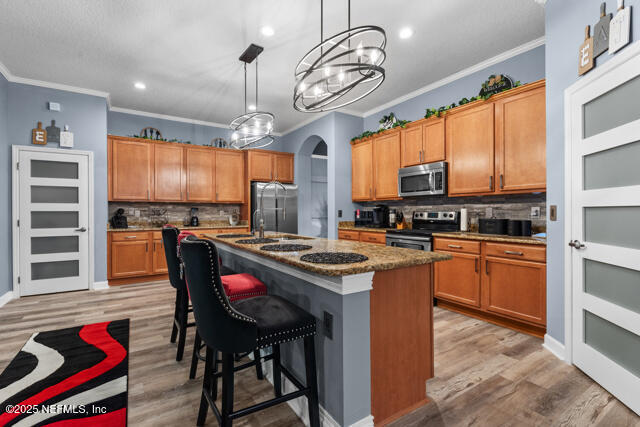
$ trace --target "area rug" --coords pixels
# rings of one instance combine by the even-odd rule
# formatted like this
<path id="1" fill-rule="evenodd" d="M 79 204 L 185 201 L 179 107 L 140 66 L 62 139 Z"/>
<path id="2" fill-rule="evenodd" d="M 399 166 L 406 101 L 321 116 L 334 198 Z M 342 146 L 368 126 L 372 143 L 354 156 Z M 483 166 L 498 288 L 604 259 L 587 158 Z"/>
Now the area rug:
<path id="1" fill-rule="evenodd" d="M 28 341 L 0 376 L 0 426 L 54 426 L 58 427 L 77 426 L 126 426 L 127 422 L 129 319 L 91 324 L 78 327 L 35 333 Z"/>

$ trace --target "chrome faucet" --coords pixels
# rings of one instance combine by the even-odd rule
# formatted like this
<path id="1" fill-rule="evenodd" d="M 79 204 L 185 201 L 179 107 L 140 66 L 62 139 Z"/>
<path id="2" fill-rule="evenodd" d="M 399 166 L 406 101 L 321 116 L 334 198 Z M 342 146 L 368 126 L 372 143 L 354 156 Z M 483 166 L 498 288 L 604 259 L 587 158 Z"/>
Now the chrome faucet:
<path id="1" fill-rule="evenodd" d="M 264 239 L 264 207 L 263 200 L 264 192 L 268 187 L 273 185 L 275 188 L 275 195 L 276 207 L 278 203 L 278 186 L 280 186 L 284 191 L 282 206 L 281 208 L 277 207 L 267 209 L 276 211 L 276 222 L 275 226 L 276 230 L 276 234 L 278 232 L 277 211 L 281 210 L 282 214 L 283 220 L 286 220 L 286 204 L 287 192 L 286 188 L 283 184 L 278 181 L 274 180 L 266 184 L 262 189 L 259 196 L 259 208 L 253 212 L 253 220 L 254 228 L 253 232 L 255 233 L 256 215 L 258 212 L 260 216 L 259 223 L 259 237 Z"/>

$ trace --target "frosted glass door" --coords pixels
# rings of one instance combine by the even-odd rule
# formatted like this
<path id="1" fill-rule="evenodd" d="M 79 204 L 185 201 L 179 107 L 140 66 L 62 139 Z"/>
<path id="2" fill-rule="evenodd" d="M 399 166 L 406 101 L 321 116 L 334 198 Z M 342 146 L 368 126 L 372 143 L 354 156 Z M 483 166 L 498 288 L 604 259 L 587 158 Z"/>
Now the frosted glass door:
<path id="1" fill-rule="evenodd" d="M 20 295 L 32 295 L 85 289 L 89 288 L 88 229 L 89 198 L 88 193 L 88 156 L 80 154 L 63 154 L 54 152 L 21 150 L 19 156 L 19 198 Z"/>
<path id="2" fill-rule="evenodd" d="M 568 102 L 571 110 L 570 120 L 571 168 L 571 248 L 572 318 L 572 362 L 599 383 L 635 412 L 640 413 L 640 106 L 640 55 L 632 59 L 597 78 L 574 93 Z"/>

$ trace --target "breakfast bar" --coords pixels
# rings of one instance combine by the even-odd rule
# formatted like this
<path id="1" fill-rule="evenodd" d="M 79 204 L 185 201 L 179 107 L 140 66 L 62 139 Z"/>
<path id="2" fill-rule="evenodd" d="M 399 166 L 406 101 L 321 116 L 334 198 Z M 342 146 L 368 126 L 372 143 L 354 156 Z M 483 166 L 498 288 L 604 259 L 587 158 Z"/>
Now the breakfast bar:
<path id="1" fill-rule="evenodd" d="M 266 284 L 270 294 L 282 296 L 314 315 L 319 321 L 316 342 L 321 415 L 334 425 L 383 425 L 427 403 L 426 380 L 433 376 L 433 312 L 432 263 L 449 259 L 451 255 L 362 243 L 268 233 L 263 241 L 255 241 L 252 237 L 231 237 L 219 234 L 205 235 L 216 243 L 225 266 L 254 275 Z M 282 346 L 282 363 L 297 376 L 304 378 L 303 346 L 297 342 Z M 301 398 L 290 405 L 302 418 L 306 407 Z M 312 254 L 312 258 L 320 258 L 321 263 L 305 261 L 300 258 Z M 344 262 L 355 255 L 361 255 L 349 263 L 331 264 L 327 262 Z M 271 365 L 267 363 L 264 370 L 270 375 Z M 285 391 L 293 385 L 284 382 Z"/>

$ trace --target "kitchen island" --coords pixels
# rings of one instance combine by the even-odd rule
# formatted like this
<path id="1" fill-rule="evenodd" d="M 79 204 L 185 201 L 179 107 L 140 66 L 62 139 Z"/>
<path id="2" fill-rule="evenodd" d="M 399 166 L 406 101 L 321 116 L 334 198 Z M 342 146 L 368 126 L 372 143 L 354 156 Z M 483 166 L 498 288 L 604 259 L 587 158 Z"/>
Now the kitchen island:
<path id="1" fill-rule="evenodd" d="M 427 403 L 426 380 L 433 376 L 433 308 L 432 263 L 450 259 L 451 255 L 382 246 L 365 243 L 268 234 L 264 237 L 278 239 L 273 244 L 309 245 L 308 249 L 292 252 L 274 252 L 260 249 L 268 243 L 250 244 L 237 243 L 243 239 L 214 234 L 204 235 L 216 243 L 224 264 L 236 271 L 253 274 L 266 284 L 270 294 L 282 296 L 313 314 L 318 320 L 317 348 L 319 393 L 322 425 L 383 425 Z M 365 255 L 368 260 L 350 264 L 319 264 L 301 261 L 302 255 L 320 252 L 345 252 Z M 297 376 L 304 379 L 304 362 L 301 342 L 282 345 L 282 362 Z M 301 398 L 290 404 L 303 419 L 307 409 Z M 267 362 L 265 369 L 269 373 L 272 365 Z M 285 382 L 285 387 L 293 387 Z"/>

